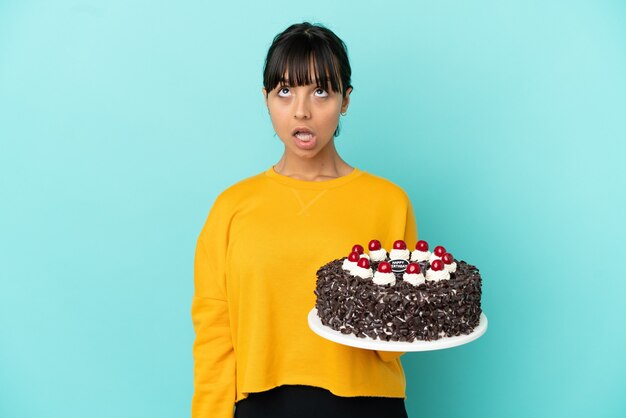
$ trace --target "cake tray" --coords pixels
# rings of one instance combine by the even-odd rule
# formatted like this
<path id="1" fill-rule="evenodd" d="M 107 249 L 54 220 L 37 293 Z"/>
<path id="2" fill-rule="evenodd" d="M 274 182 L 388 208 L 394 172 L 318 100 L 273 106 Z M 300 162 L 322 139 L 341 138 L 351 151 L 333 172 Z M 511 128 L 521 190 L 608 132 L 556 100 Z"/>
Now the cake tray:
<path id="1" fill-rule="evenodd" d="M 446 349 L 466 344 L 480 337 L 487 331 L 488 321 L 484 313 L 481 314 L 478 326 L 469 334 L 465 335 L 446 337 L 431 341 L 419 340 L 408 342 L 375 340 L 370 337 L 358 337 L 353 334 L 343 334 L 327 326 L 323 325 L 317 313 L 317 309 L 313 308 L 308 315 L 308 323 L 311 330 L 323 338 L 344 345 L 364 349 L 394 352 L 414 352 Z"/>

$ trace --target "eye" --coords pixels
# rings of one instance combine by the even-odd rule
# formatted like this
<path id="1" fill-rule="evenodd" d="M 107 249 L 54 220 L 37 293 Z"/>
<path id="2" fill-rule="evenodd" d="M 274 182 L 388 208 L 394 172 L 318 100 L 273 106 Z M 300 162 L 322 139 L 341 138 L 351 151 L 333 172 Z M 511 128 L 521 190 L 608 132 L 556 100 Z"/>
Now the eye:
<path id="1" fill-rule="evenodd" d="M 287 87 L 283 86 L 281 87 L 280 87 L 277 93 L 278 96 L 283 97 L 287 97 L 290 93 L 290 89 Z"/>
<path id="2" fill-rule="evenodd" d="M 320 88 L 318 88 L 315 90 L 316 96 L 319 92 L 319 95 L 316 97 L 327 97 L 328 95 L 328 94 L 325 89 Z"/>

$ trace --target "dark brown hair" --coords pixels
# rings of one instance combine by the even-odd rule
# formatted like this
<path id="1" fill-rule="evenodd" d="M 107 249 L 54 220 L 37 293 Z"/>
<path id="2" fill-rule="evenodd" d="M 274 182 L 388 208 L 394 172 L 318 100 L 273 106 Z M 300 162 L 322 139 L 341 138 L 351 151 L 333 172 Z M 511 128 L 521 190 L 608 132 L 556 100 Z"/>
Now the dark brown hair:
<path id="1" fill-rule="evenodd" d="M 347 48 L 343 41 L 329 29 L 320 24 L 312 24 L 308 22 L 293 24 L 275 37 L 268 51 L 263 70 L 263 83 L 268 95 L 279 83 L 285 83 L 284 74 L 289 73 L 289 86 L 300 86 L 313 83 L 313 77 L 318 87 L 336 92 L 341 92 L 344 97 L 347 90 L 351 85 L 351 67 L 348 59 Z M 310 73 L 313 66 L 314 74 Z"/>

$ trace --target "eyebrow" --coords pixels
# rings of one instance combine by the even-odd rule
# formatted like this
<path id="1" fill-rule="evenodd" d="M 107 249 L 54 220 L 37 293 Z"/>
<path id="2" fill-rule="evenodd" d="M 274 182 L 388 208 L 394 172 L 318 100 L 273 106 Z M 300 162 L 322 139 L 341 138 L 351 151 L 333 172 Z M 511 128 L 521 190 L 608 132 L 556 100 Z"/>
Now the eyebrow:
<path id="1" fill-rule="evenodd" d="M 281 77 L 279 81 L 282 83 L 290 84 L 289 83 L 289 79 L 285 77 Z M 313 84 L 315 84 L 314 82 Z"/>
<path id="2" fill-rule="evenodd" d="M 289 79 L 286 77 L 281 77 L 279 80 L 279 84 L 284 84 L 289 85 Z M 312 79 L 310 84 L 323 87 L 322 84 L 317 82 L 317 79 Z M 330 85 L 330 81 L 328 81 L 327 84 Z"/>

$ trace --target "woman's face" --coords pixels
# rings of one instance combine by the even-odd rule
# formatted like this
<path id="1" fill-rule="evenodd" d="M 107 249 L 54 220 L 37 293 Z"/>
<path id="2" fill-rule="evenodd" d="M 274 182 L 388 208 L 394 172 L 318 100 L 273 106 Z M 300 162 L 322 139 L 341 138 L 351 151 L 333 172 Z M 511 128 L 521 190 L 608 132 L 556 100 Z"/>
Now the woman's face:
<path id="1" fill-rule="evenodd" d="M 339 121 L 340 113 L 347 110 L 351 88 L 346 92 L 345 99 L 340 93 L 320 88 L 313 84 L 301 86 L 290 86 L 288 80 L 288 74 L 285 74 L 285 83 L 279 85 L 267 94 L 265 87 L 263 92 L 273 125 L 275 131 L 286 147 L 286 151 L 303 158 L 313 158 L 331 142 Z"/>

